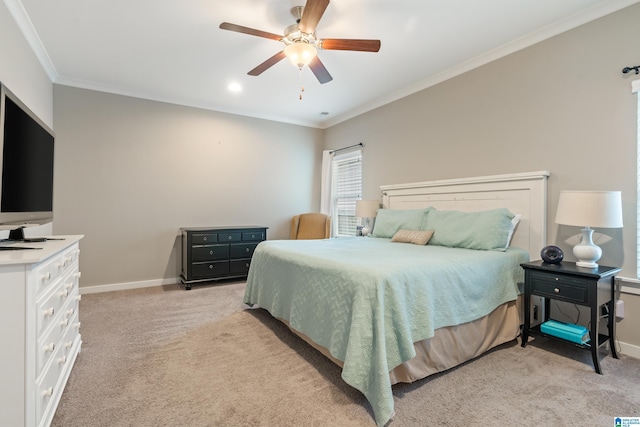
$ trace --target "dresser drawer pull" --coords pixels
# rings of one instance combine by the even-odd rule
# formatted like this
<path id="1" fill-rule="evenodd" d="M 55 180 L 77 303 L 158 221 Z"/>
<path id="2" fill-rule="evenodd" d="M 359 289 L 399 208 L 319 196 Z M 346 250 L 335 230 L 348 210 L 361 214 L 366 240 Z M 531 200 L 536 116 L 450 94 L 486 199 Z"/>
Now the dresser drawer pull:
<path id="1" fill-rule="evenodd" d="M 77 272 L 73 275 L 77 278 L 80 278 L 81 276 L 81 272 Z"/>
<path id="2" fill-rule="evenodd" d="M 232 240 L 232 236 L 230 234 L 228 237 L 228 240 Z"/>
<path id="3" fill-rule="evenodd" d="M 207 241 L 208 239 L 205 235 L 203 238 L 203 241 Z"/>
<path id="4" fill-rule="evenodd" d="M 53 393 L 53 387 L 50 387 L 42 391 L 42 393 L 41 393 L 43 397 L 51 397 Z"/>
<path id="5" fill-rule="evenodd" d="M 67 356 L 65 355 L 63 356 L 58 359 L 58 363 L 61 364 L 65 364 L 67 360 Z"/>
<path id="6" fill-rule="evenodd" d="M 52 273 L 48 272 L 42 275 L 42 279 L 43 281 L 47 281 L 51 279 L 51 274 Z"/>
<path id="7" fill-rule="evenodd" d="M 246 268 L 249 268 L 250 264 L 251 263 L 246 263 Z"/>
<path id="8" fill-rule="evenodd" d="M 74 284 L 71 281 L 69 284 L 68 282 L 65 286 L 66 291 L 67 290 L 71 290 L 72 289 Z"/>
<path id="9" fill-rule="evenodd" d="M 80 302 L 79 301 L 83 298 L 81 297 L 83 296 L 79 295 L 75 297 L 76 301 Z"/>
<path id="10" fill-rule="evenodd" d="M 46 352 L 53 352 L 55 348 L 55 343 L 51 343 L 49 344 L 44 346 L 43 349 Z"/>
<path id="11" fill-rule="evenodd" d="M 59 292 L 59 296 L 64 297 L 68 296 L 69 292 L 69 290 L 67 289 L 65 289 Z"/>
<path id="12" fill-rule="evenodd" d="M 73 344 L 73 341 L 69 341 L 64 345 L 66 349 L 68 349 L 72 348 Z"/>
<path id="13" fill-rule="evenodd" d="M 43 315 L 46 317 L 50 317 L 54 315 L 55 311 L 56 310 L 52 307 L 46 310 L 43 310 Z"/>
<path id="14" fill-rule="evenodd" d="M 214 251 L 212 250 L 210 250 L 209 254 L 212 255 L 214 254 Z"/>
<path id="15" fill-rule="evenodd" d="M 60 326 L 62 327 L 66 327 L 68 325 L 69 321 L 69 319 L 67 318 L 63 319 L 65 320 L 60 321 Z"/>
<path id="16" fill-rule="evenodd" d="M 250 250 L 251 249 L 247 248 L 245 249 L 248 254 L 250 251 Z"/>
<path id="17" fill-rule="evenodd" d="M 210 269 L 213 269 L 214 267 L 215 266 L 211 264 L 207 267 Z"/>
<path id="18" fill-rule="evenodd" d="M 66 315 L 69 317 L 73 315 L 75 311 L 73 308 L 66 310 Z"/>
<path id="19" fill-rule="evenodd" d="M 79 329 L 81 328 L 81 322 L 77 322 L 75 325 L 76 328 Z"/>
<path id="20" fill-rule="evenodd" d="M 554 288 L 554 292 L 556 293 L 560 293 L 560 289 L 558 288 Z"/>

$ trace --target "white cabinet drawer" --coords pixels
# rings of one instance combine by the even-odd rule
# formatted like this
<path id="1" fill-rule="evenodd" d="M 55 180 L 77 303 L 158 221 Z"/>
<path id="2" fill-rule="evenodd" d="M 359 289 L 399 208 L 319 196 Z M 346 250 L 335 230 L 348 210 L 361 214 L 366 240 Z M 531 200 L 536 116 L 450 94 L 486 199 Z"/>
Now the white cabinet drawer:
<path id="1" fill-rule="evenodd" d="M 40 375 L 44 367 L 47 363 L 57 347 L 63 345 L 69 330 L 74 328 L 77 332 L 78 312 L 78 290 L 76 286 L 71 291 L 67 298 L 65 304 L 54 317 L 52 321 L 53 327 L 46 329 L 42 337 L 39 338 L 36 348 L 36 378 Z"/>
<path id="2" fill-rule="evenodd" d="M 46 291 L 47 287 L 52 285 L 58 278 L 64 275 L 74 268 L 74 263 L 78 262 L 80 250 L 76 243 L 51 259 L 42 263 L 34 269 L 34 276 L 37 283 L 36 290 L 37 294 Z"/>
<path id="3" fill-rule="evenodd" d="M 40 378 L 36 383 L 36 425 L 39 425 L 43 415 L 47 412 L 47 408 L 53 404 L 52 402 L 57 402 L 59 395 L 62 391 L 60 388 L 63 384 L 58 384 L 61 379 L 63 373 L 72 360 L 63 350 L 60 346 L 54 350 L 49 364 L 46 365 L 45 370 Z"/>
<path id="4" fill-rule="evenodd" d="M 36 313 L 37 317 L 36 336 L 39 338 L 58 318 L 59 313 L 69 300 L 74 298 L 77 294 L 79 275 L 76 271 L 68 271 L 63 277 L 59 278 L 57 283 L 46 293 L 42 297 L 36 304 Z M 75 266 L 77 270 L 77 264 Z"/>

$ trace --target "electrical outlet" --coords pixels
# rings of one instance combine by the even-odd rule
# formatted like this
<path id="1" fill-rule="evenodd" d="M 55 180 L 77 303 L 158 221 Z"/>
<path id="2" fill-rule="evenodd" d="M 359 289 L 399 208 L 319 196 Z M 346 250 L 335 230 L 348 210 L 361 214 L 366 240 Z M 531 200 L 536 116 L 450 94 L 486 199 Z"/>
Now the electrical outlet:
<path id="1" fill-rule="evenodd" d="M 617 300 L 616 303 L 616 320 L 619 321 L 623 319 L 624 319 L 624 301 L 622 300 Z"/>
<path id="2" fill-rule="evenodd" d="M 539 314 L 538 305 L 534 305 L 533 308 L 533 318 L 534 320 L 538 320 L 539 318 Z"/>

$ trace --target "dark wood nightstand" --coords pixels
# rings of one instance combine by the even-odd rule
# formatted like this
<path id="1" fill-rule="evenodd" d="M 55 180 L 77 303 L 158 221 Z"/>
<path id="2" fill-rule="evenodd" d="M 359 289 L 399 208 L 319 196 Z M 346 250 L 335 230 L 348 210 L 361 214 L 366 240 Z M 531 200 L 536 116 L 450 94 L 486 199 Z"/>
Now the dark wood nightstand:
<path id="1" fill-rule="evenodd" d="M 524 325 L 522 333 L 522 347 L 526 346 L 530 332 L 534 331 L 541 334 L 539 327 L 530 328 L 530 311 L 531 295 L 536 295 L 544 297 L 545 305 L 543 322 L 549 320 L 550 306 L 550 300 L 557 300 L 589 307 L 590 313 L 589 342 L 575 345 L 590 350 L 595 370 L 598 374 L 602 374 L 598 357 L 598 348 L 609 341 L 612 357 L 618 358 L 615 347 L 615 294 L 614 277 L 621 269 L 616 267 L 598 266 L 598 268 L 590 268 L 578 267 L 574 262 L 564 262 L 556 264 L 549 264 L 541 261 L 520 264 L 525 271 L 524 316 Z M 607 307 L 606 313 L 608 329 L 608 335 L 598 334 L 598 324 L 602 305 Z"/>

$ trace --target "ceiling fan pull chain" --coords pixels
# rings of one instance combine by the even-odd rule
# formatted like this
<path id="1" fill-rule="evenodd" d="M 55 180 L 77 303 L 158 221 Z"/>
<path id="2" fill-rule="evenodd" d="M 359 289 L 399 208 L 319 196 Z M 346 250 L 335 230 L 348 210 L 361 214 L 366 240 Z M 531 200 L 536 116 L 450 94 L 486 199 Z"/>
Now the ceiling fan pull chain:
<path id="1" fill-rule="evenodd" d="M 299 74 L 301 90 L 299 96 L 299 100 L 302 100 L 303 98 L 302 93 L 303 95 L 304 89 L 302 72 L 302 68 L 299 68 Z"/>

